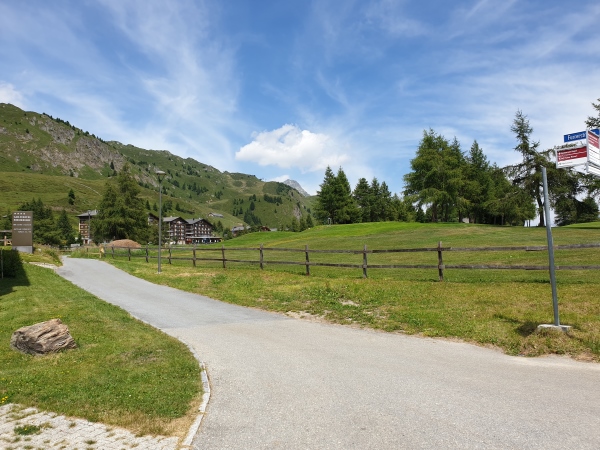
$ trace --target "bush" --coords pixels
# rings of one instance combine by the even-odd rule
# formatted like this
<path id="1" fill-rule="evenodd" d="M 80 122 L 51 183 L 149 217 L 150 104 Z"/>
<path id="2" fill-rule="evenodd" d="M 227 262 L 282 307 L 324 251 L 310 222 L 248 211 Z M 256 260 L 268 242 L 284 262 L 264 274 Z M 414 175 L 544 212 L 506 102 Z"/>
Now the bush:
<path id="1" fill-rule="evenodd" d="M 19 252 L 10 250 L 6 248 L 0 248 L 0 276 L 4 277 L 8 277 L 15 278 L 22 268 L 22 263 L 19 254 Z"/>

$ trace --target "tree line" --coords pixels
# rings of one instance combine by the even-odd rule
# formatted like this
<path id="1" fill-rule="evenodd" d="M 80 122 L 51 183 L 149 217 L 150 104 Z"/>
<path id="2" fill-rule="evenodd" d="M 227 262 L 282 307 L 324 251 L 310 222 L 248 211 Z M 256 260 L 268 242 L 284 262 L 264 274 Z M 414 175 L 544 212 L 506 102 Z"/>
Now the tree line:
<path id="1" fill-rule="evenodd" d="M 37 200 L 33 199 L 20 205 L 19 211 L 32 211 L 33 220 L 35 225 L 33 229 L 33 238 L 34 242 L 41 242 L 49 245 L 58 246 L 66 246 L 80 241 L 80 237 L 75 232 L 69 220 L 66 210 L 62 209 L 57 218 L 54 213 L 51 207 L 45 205 L 39 197 Z M 9 215 L 3 225 L 7 229 L 12 227 L 11 217 Z"/>
<path id="2" fill-rule="evenodd" d="M 317 195 L 315 214 L 320 222 L 337 224 L 393 220 L 404 221 L 439 222 L 468 221 L 472 223 L 521 225 L 539 216 L 539 226 L 545 226 L 542 174 L 542 166 L 547 169 L 550 206 L 554 208 L 556 225 L 564 225 L 598 220 L 598 206 L 596 199 L 600 193 L 600 181 L 595 177 L 580 173 L 573 169 L 556 169 L 554 149 L 539 151 L 539 141 L 533 140 L 533 130 L 526 115 L 517 110 L 511 127 L 516 139 L 515 151 L 522 157 L 519 163 L 501 168 L 489 161 L 476 140 L 466 152 L 456 138 L 449 140 L 431 129 L 424 131 L 415 156 L 410 163 L 411 171 L 403 177 L 405 186 L 401 196 L 391 194 L 386 183 L 373 179 L 370 183 L 361 177 L 353 191 L 341 166 L 335 175 L 329 166 Z M 590 116 L 586 122 L 588 128 L 600 127 L 600 98 L 598 104 L 591 103 L 599 113 L 597 118 Z"/>

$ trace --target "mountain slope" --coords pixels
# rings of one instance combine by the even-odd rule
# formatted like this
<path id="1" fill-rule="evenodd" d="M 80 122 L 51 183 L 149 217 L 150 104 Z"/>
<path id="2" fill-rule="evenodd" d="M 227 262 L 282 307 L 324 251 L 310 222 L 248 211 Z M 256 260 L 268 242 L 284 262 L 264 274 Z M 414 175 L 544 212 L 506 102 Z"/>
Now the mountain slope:
<path id="1" fill-rule="evenodd" d="M 158 182 L 154 171 L 159 169 L 165 171 L 163 202 L 169 207 L 169 215 L 210 218 L 210 214 L 223 215 L 219 218 L 226 227 L 244 223 L 250 225 L 259 224 L 279 228 L 285 227 L 294 217 L 298 219 L 309 214 L 313 199 L 305 197 L 296 190 L 282 183 L 262 181 L 253 175 L 224 172 L 190 158 L 185 159 L 165 151 L 143 149 L 113 141 L 107 142 L 60 119 L 34 112 L 27 112 L 9 104 L 0 104 L 0 171 L 2 175 L 0 182 L 0 213 L 4 214 L 15 209 L 22 203 L 38 197 L 55 209 L 65 208 L 73 215 L 96 208 L 104 188 L 104 183 L 129 163 L 132 172 L 142 189 L 141 197 L 147 200 L 151 211 L 158 200 Z M 75 193 L 75 204 L 69 205 L 68 193 L 71 188 Z"/>

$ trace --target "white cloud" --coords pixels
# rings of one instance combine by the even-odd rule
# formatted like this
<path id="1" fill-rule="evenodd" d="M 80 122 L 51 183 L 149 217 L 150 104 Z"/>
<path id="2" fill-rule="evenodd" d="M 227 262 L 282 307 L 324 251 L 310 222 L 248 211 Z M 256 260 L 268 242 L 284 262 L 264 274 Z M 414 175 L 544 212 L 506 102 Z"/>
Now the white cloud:
<path id="1" fill-rule="evenodd" d="M 15 89 L 15 88 L 12 84 L 0 82 L 0 103 L 9 103 L 14 105 L 20 108 L 24 108 L 23 103 L 23 97 L 21 93 Z"/>
<path id="2" fill-rule="evenodd" d="M 290 180 L 290 176 L 286 174 L 287 175 L 283 175 L 276 177 L 273 178 L 269 181 L 279 182 L 283 182 L 288 180 L 289 178 Z"/>
<path id="3" fill-rule="evenodd" d="M 274 165 L 283 168 L 295 168 L 310 172 L 324 170 L 327 166 L 336 167 L 341 165 L 348 159 L 347 155 L 338 151 L 335 142 L 330 136 L 301 129 L 295 125 L 286 124 L 278 129 L 254 134 L 254 141 L 242 147 L 236 154 L 236 160 L 255 162 L 262 166 Z"/>

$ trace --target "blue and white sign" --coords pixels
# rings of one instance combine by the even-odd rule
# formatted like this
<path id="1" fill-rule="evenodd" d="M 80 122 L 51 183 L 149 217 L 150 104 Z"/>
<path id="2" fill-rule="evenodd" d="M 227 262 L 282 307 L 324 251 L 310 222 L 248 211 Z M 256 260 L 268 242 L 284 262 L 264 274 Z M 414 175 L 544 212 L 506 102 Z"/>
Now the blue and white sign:
<path id="1" fill-rule="evenodd" d="M 587 137 L 587 132 L 585 131 L 581 131 L 583 132 L 580 132 L 564 135 L 564 142 L 570 142 L 574 141 L 585 140 Z M 596 134 L 600 134 L 598 129 L 596 129 L 590 130 Z"/>

